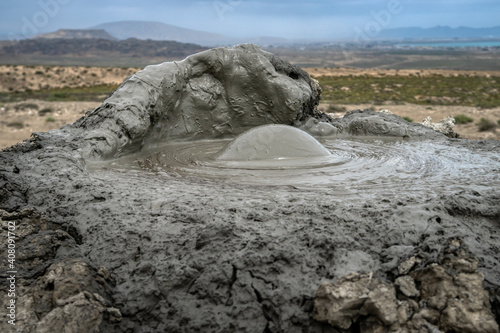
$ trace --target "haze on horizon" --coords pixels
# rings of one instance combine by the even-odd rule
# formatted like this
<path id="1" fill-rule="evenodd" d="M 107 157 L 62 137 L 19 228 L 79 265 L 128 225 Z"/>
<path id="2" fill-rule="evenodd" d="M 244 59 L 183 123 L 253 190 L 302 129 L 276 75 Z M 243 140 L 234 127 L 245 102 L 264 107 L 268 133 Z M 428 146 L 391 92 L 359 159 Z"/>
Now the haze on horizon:
<path id="1" fill-rule="evenodd" d="M 14 1 L 0 0 L 0 34 L 5 35 L 13 34 L 28 37 L 61 29 L 84 29 L 103 23 L 128 20 L 157 21 L 181 27 L 237 37 L 266 36 L 280 37 L 290 39 L 333 39 L 354 37 L 357 31 L 375 27 L 377 22 L 381 28 L 386 29 L 405 27 L 419 27 L 428 28 L 438 26 L 458 27 L 463 26 L 478 28 L 500 26 L 500 1 L 496 0 L 340 0 L 276 0 L 272 1 L 256 0 L 185 0 L 181 1 L 161 0 L 146 0 L 141 2 L 128 0 L 99 1 L 95 0 L 80 1 L 76 0 L 41 0 L 37 1 L 21 0 Z"/>

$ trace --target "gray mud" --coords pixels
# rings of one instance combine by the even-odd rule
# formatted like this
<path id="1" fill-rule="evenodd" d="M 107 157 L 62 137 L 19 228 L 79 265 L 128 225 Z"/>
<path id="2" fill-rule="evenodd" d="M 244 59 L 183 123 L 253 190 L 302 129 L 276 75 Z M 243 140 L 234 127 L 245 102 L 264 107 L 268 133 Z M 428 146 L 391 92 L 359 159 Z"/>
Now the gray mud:
<path id="1" fill-rule="evenodd" d="M 498 315 L 500 310 L 500 153 L 500 142 L 449 139 L 437 132 L 394 116 L 357 110 L 336 121 L 315 111 L 320 94 L 314 82 L 298 69 L 253 46 L 211 50 L 179 62 L 150 67 L 130 78 L 93 113 L 58 131 L 36 134 L 32 139 L 0 152 L 0 209 L 15 213 L 31 207 L 51 223 L 34 229 L 32 220 L 21 214 L 19 225 L 35 230 L 18 245 L 30 249 L 19 261 L 31 259 L 29 268 L 19 267 L 19 285 L 28 315 L 19 316 L 17 324 L 33 332 L 50 322 L 72 320 L 60 315 L 66 307 L 81 304 L 98 309 L 87 324 L 103 332 L 346 332 L 359 330 L 359 326 L 341 329 L 314 319 L 314 300 L 320 283 L 341 279 L 347 274 L 372 272 L 379 281 L 395 282 L 400 265 L 416 255 L 425 267 L 437 261 L 450 238 L 461 239 L 478 261 L 477 267 L 491 301 L 480 310 Z M 311 164 L 241 168 L 216 159 L 233 137 L 252 127 L 271 123 L 298 126 L 314 134 L 330 153 Z M 70 288 L 63 289 L 75 267 L 85 267 L 86 280 Z M 67 292 L 64 302 L 50 302 L 54 288 Z M 440 327 L 428 318 L 421 324 Z M 47 302 L 34 303 L 38 294 Z M 2 332 L 11 329 L 2 322 Z"/>

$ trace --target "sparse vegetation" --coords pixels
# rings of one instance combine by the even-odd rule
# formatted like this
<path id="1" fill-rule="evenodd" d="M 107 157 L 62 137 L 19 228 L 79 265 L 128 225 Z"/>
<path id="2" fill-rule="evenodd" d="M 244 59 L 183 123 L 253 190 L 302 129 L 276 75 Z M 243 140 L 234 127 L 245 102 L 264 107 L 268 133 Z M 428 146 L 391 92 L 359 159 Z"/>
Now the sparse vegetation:
<path id="1" fill-rule="evenodd" d="M 382 101 L 396 104 L 405 103 L 411 103 L 425 105 L 455 105 L 472 106 L 484 108 L 491 108 L 500 106 L 500 94 L 489 94 L 492 88 L 500 86 L 500 77 L 485 77 L 461 75 L 457 76 L 444 76 L 435 74 L 427 76 L 394 76 L 372 77 L 367 75 L 361 76 L 321 76 L 317 78 L 323 90 L 323 100 L 343 104 L 378 104 Z"/>
<path id="2" fill-rule="evenodd" d="M 56 119 L 52 117 L 50 117 L 50 116 L 46 118 L 46 122 L 50 122 L 51 123 L 56 122 Z"/>
<path id="3" fill-rule="evenodd" d="M 342 106 L 334 105 L 335 104 L 330 104 L 327 110 L 327 113 L 341 112 L 345 112 L 347 111 L 346 107 Z"/>
<path id="4" fill-rule="evenodd" d="M 33 99 L 51 101 L 102 101 L 104 96 L 108 95 L 118 87 L 118 85 L 99 85 L 97 86 L 70 88 L 58 88 L 26 91 L 22 92 L 0 93 L 0 102 L 4 103 L 21 101 L 29 99 Z M 34 104 L 32 105 L 36 105 L 36 109 L 38 109 L 38 105 Z"/>
<path id="5" fill-rule="evenodd" d="M 455 122 L 457 124 L 464 124 L 471 123 L 475 120 L 474 119 L 470 117 L 463 114 L 459 114 L 461 115 L 454 116 Z"/>
<path id="6" fill-rule="evenodd" d="M 414 120 L 412 118 L 408 117 L 401 117 L 408 122 L 413 122 Z"/>
<path id="7" fill-rule="evenodd" d="M 54 92 L 49 100 L 63 100 L 67 97 L 67 93 L 65 92 Z"/>
<path id="8" fill-rule="evenodd" d="M 492 131 L 496 129 L 497 128 L 497 124 L 494 122 L 490 120 L 485 118 L 481 118 L 480 122 L 478 123 L 478 127 L 479 131 L 483 132 L 488 131 Z"/>

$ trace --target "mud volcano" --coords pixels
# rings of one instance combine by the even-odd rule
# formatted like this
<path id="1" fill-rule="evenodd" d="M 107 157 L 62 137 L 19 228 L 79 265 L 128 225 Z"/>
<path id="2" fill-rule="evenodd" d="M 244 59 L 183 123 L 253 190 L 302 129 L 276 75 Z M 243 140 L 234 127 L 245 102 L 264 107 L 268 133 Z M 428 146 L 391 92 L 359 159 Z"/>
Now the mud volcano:
<path id="1" fill-rule="evenodd" d="M 498 332 L 500 263 L 500 142 L 452 139 L 418 124 L 409 123 L 394 115 L 358 110 L 334 120 L 316 110 L 321 88 L 304 71 L 250 44 L 209 50 L 180 61 L 147 67 L 126 80 L 100 107 L 70 126 L 35 136 L 0 153 L 0 208 L 2 212 L 2 235 L 6 234 L 8 221 L 16 225 L 16 328 L 2 320 L 0 331 L 49 332 L 68 330 L 72 332 L 436 332 Z M 0 304 L 5 310 L 9 298 L 1 297 Z M 2 295 L 7 295 L 8 286 L 2 284 Z M 7 258 L 6 245 L 0 251 Z"/>

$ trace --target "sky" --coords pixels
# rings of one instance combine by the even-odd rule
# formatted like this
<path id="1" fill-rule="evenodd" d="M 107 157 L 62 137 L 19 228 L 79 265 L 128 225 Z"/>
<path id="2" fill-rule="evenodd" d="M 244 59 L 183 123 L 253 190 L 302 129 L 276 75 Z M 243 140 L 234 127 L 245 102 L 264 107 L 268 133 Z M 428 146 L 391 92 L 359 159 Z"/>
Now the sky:
<path id="1" fill-rule="evenodd" d="M 60 29 L 78 29 L 89 28 L 102 23 L 127 20 L 157 21 L 186 28 L 237 37 L 268 36 L 296 39 L 326 39 L 351 38 L 357 31 L 377 27 L 384 29 L 415 26 L 427 28 L 440 25 L 445 26 L 491 27 L 500 25 L 500 0 L 251 0 L 112 0 L 108 1 L 100 0 L 0 0 L 0 35 L 15 34 L 22 37 L 31 37 L 39 33 L 51 32 Z"/>

